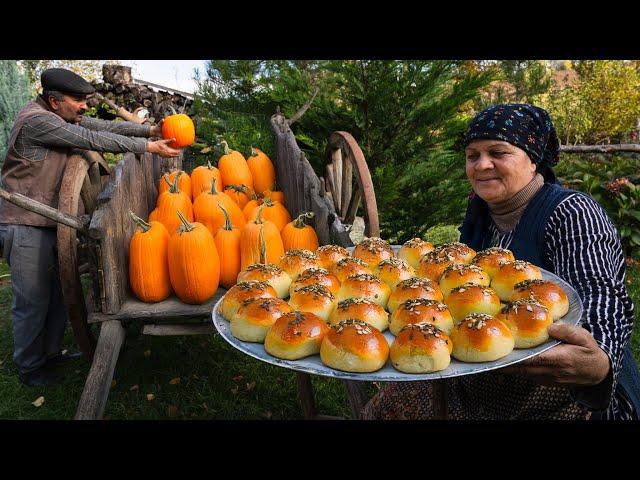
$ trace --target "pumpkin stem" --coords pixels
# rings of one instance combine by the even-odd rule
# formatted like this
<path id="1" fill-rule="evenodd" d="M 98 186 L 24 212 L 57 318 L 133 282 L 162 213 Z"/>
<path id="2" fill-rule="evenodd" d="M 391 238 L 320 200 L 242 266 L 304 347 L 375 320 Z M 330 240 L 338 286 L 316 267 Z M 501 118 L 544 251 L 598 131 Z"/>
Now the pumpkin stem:
<path id="1" fill-rule="evenodd" d="M 140 228 L 143 234 L 150 230 L 151 226 L 150 223 L 146 222 L 146 221 L 139 217 L 133 212 L 129 209 L 129 213 L 132 219 Z"/>
<path id="2" fill-rule="evenodd" d="M 211 165 L 210 160 L 207 160 L 207 166 L 208 170 L 212 170 L 214 167 Z"/>
<path id="3" fill-rule="evenodd" d="M 241 185 L 229 184 L 225 186 L 225 190 L 228 189 L 232 189 L 237 193 L 246 193 L 248 189 L 249 188 L 242 184 Z"/>
<path id="4" fill-rule="evenodd" d="M 249 189 L 251 198 L 251 200 L 256 200 L 257 202 L 258 198 L 256 194 L 254 189 Z"/>
<path id="5" fill-rule="evenodd" d="M 174 178 L 173 184 L 172 182 L 171 184 L 166 175 L 166 174 L 162 176 L 169 185 L 169 191 L 174 194 L 179 192 L 178 183 L 179 178 L 182 174 L 184 172 L 180 171 L 179 170 Z"/>
<path id="6" fill-rule="evenodd" d="M 264 203 L 267 207 L 271 207 L 274 206 L 273 200 L 269 197 L 265 197 L 264 199 Z"/>
<path id="7" fill-rule="evenodd" d="M 267 264 L 266 247 L 266 242 L 264 236 L 264 225 L 261 225 L 260 229 L 259 238 L 259 243 L 260 259 L 259 263 L 266 264 Z"/>
<path id="8" fill-rule="evenodd" d="M 252 144 L 251 146 L 251 155 L 249 156 L 256 156 L 258 155 L 254 147 L 253 146 Z"/>
<path id="9" fill-rule="evenodd" d="M 258 209 L 254 223 L 258 224 L 262 224 L 263 223 L 262 216 L 262 212 L 265 207 L 263 204 L 262 206 L 258 207 Z"/>
<path id="10" fill-rule="evenodd" d="M 209 193 L 214 195 L 218 193 L 216 189 L 216 179 L 214 176 L 212 179 L 211 191 Z"/>
<path id="11" fill-rule="evenodd" d="M 304 212 L 298 216 L 294 222 L 294 227 L 299 228 L 303 228 L 306 226 L 304 221 L 303 218 L 306 218 L 310 219 L 314 217 L 316 215 L 312 212 Z"/>
<path id="12" fill-rule="evenodd" d="M 179 233 L 189 232 L 193 231 L 195 229 L 194 225 L 192 225 L 182 213 L 180 210 L 177 210 L 177 214 L 179 217 L 183 225 L 179 228 Z"/>
<path id="13" fill-rule="evenodd" d="M 177 114 L 176 110 L 175 109 L 172 105 L 169 105 L 169 107 L 173 115 Z"/>
<path id="14" fill-rule="evenodd" d="M 224 230 L 231 231 L 233 230 L 233 226 L 229 215 L 226 209 L 220 204 L 218 204 L 218 206 L 222 211 L 224 215 L 225 219 L 225 223 L 223 227 Z"/>
<path id="15" fill-rule="evenodd" d="M 226 141 L 227 140 L 221 140 L 220 144 L 223 145 L 224 149 L 224 154 L 227 155 L 231 153 L 231 151 Z"/>

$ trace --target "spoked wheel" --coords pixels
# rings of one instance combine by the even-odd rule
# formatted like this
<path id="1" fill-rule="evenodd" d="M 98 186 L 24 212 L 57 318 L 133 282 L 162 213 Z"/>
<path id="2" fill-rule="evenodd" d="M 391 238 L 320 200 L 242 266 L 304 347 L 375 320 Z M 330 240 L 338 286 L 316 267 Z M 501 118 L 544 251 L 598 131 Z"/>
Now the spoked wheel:
<path id="1" fill-rule="evenodd" d="M 86 359 L 91 361 L 95 350 L 96 342 L 87 322 L 88 316 L 87 301 L 83 292 L 81 276 L 90 272 L 97 263 L 86 235 L 81 232 L 62 224 L 57 225 L 57 237 L 59 270 L 64 301 L 75 338 Z M 78 216 L 91 216 L 96 207 L 97 197 L 109 177 L 109 167 L 101 155 L 95 152 L 84 152 L 69 156 L 61 185 L 58 208 L 62 212 Z M 91 299 L 91 290 L 86 298 Z"/>
<path id="2" fill-rule="evenodd" d="M 380 232 L 375 193 L 370 173 L 363 153 L 357 142 L 350 133 L 343 131 L 336 131 L 330 135 L 326 153 L 325 176 L 325 189 L 331 196 L 337 213 L 344 224 L 352 225 L 356 217 L 360 203 L 363 202 L 363 212 L 365 227 L 365 233 L 367 237 L 380 236 Z"/>

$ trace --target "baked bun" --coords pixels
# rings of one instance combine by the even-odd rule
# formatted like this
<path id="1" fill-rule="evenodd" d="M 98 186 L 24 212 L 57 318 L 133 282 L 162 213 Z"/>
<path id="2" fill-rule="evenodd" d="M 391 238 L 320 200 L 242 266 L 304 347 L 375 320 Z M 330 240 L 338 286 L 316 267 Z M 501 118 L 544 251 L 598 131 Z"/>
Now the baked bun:
<path id="1" fill-rule="evenodd" d="M 437 301 L 420 298 L 413 300 L 408 300 L 400 305 L 391 315 L 389 329 L 393 335 L 397 335 L 407 324 L 429 323 L 434 325 L 444 332 L 448 334 L 452 331 L 454 325 L 452 315 L 445 304 Z"/>
<path id="2" fill-rule="evenodd" d="M 264 348 L 266 352 L 275 357 L 288 360 L 295 360 L 319 353 L 322 340 L 330 329 L 324 320 L 312 313 L 295 311 L 282 315 L 267 332 L 264 343 Z"/>
<path id="3" fill-rule="evenodd" d="M 390 349 L 390 357 L 392 365 L 398 370 L 407 373 L 429 373 L 446 369 L 450 363 L 452 348 L 452 343 L 447 334 L 431 324 L 408 324 L 400 331 L 392 343 Z"/>
<path id="4" fill-rule="evenodd" d="M 443 246 L 437 248 L 426 254 L 420 259 L 419 265 L 416 273 L 418 277 L 429 278 L 437 283 L 445 269 L 451 265 L 456 264 L 461 264 L 466 263 L 467 254 L 462 249 L 455 247 L 447 247 Z"/>
<path id="5" fill-rule="evenodd" d="M 472 248 L 464 243 L 458 242 L 451 242 L 449 243 L 443 244 L 437 247 L 436 250 L 440 250 L 441 254 L 448 255 L 446 254 L 457 256 L 455 257 L 462 256 L 462 263 L 471 263 L 476 255 L 476 251 Z"/>
<path id="6" fill-rule="evenodd" d="M 329 322 L 333 325 L 338 324 L 341 320 L 354 319 L 363 321 L 376 328 L 381 332 L 386 330 L 389 326 L 389 315 L 384 308 L 372 300 L 367 298 L 350 298 L 339 302 L 329 318 Z"/>
<path id="7" fill-rule="evenodd" d="M 315 253 L 306 249 L 292 249 L 285 252 L 285 253 L 279 260 L 278 266 L 290 276 L 293 282 L 299 274 L 310 268 L 321 268 Z"/>
<path id="8" fill-rule="evenodd" d="M 548 326 L 552 324 L 553 320 L 547 308 L 535 300 L 527 299 L 523 299 L 514 302 L 504 307 L 502 311 L 495 317 L 499 320 L 503 321 L 511 330 L 515 343 L 515 348 L 532 348 L 542 344 L 549 339 Z"/>
<path id="9" fill-rule="evenodd" d="M 274 288 L 266 282 L 256 281 L 239 282 L 230 288 L 224 296 L 220 306 L 222 316 L 227 320 L 231 321 L 243 301 L 252 298 L 277 298 L 278 296 Z"/>
<path id="10" fill-rule="evenodd" d="M 319 284 L 312 284 L 300 288 L 292 292 L 289 303 L 294 310 L 313 313 L 325 321 L 328 322 L 331 313 L 335 307 L 336 303 L 336 297 L 331 293 L 327 287 Z"/>
<path id="11" fill-rule="evenodd" d="M 491 315 L 495 315 L 500 312 L 501 306 L 500 300 L 496 292 L 489 287 L 473 284 L 466 284 L 453 289 L 447 298 L 446 302 L 455 323 L 460 321 L 470 314 L 479 313 Z"/>
<path id="12" fill-rule="evenodd" d="M 358 258 L 364 261 L 373 271 L 381 261 L 394 257 L 394 253 L 390 243 L 378 237 L 370 237 L 360 242 L 354 249 L 352 255 L 354 258 Z"/>
<path id="13" fill-rule="evenodd" d="M 276 291 L 278 298 L 286 298 L 289 294 L 289 289 L 291 282 L 291 277 L 277 265 L 273 264 L 262 264 L 259 263 L 250 265 L 243 271 L 239 272 L 237 279 L 238 283 L 249 281 L 265 281 L 271 285 Z"/>
<path id="14" fill-rule="evenodd" d="M 489 274 L 490 278 L 492 278 L 498 270 L 502 263 L 510 261 L 515 261 L 515 258 L 513 254 L 510 250 L 498 247 L 492 247 L 481 251 L 475 256 L 472 263 L 480 267 Z"/>
<path id="15" fill-rule="evenodd" d="M 490 315 L 482 314 L 473 314 L 466 317 L 455 326 L 450 336 L 453 345 L 452 356 L 461 362 L 485 362 L 497 360 L 504 357 L 513 351 L 514 345 L 514 339 L 510 329 L 505 323 Z"/>
<path id="16" fill-rule="evenodd" d="M 468 283 L 481 285 L 482 286 L 489 286 L 491 280 L 488 274 L 480 267 L 472 264 L 453 264 L 446 268 L 439 280 L 439 285 L 446 302 L 446 300 L 452 289 Z"/>
<path id="17" fill-rule="evenodd" d="M 320 350 L 320 358 L 325 365 L 335 369 L 350 372 L 375 372 L 384 366 L 389 355 L 389 346 L 383 334 L 377 329 L 360 320 L 348 319 L 342 321 L 336 325 L 331 326 L 329 331 L 323 339 Z"/>
<path id="18" fill-rule="evenodd" d="M 387 305 L 388 311 L 392 313 L 403 303 L 408 300 L 421 298 L 443 302 L 443 295 L 438 284 L 427 278 L 414 277 L 409 279 L 399 282 L 389 297 Z"/>
<path id="19" fill-rule="evenodd" d="M 267 332 L 275 322 L 279 318 L 284 314 L 293 311 L 289 304 L 280 298 L 254 298 L 243 301 L 234 316 L 230 322 L 230 328 L 233 336 L 242 341 L 263 343 Z"/>
<path id="20" fill-rule="evenodd" d="M 538 279 L 526 280 L 515 285 L 512 300 L 515 301 L 526 298 L 530 298 L 536 300 L 547 308 L 554 321 L 562 317 L 568 313 L 569 307 L 569 302 L 566 292 L 558 285 L 550 281 Z"/>
<path id="21" fill-rule="evenodd" d="M 347 278 L 342 284 L 337 296 L 337 302 L 351 298 L 369 298 L 383 307 L 386 308 L 391 291 L 388 285 L 378 277 L 371 274 L 359 274 Z"/>
<path id="22" fill-rule="evenodd" d="M 413 238 L 402 245 L 397 254 L 397 258 L 404 260 L 415 269 L 418 269 L 420 258 L 427 253 L 433 250 L 434 248 L 433 244 L 418 238 Z"/>
<path id="23" fill-rule="evenodd" d="M 393 257 L 382 261 L 378 264 L 374 270 L 374 274 L 380 278 L 393 290 L 400 281 L 415 277 L 415 269 L 405 261 L 401 259 Z"/>
<path id="24" fill-rule="evenodd" d="M 328 270 L 338 278 L 341 283 L 345 281 L 349 277 L 354 275 L 366 273 L 369 274 L 373 274 L 373 270 L 365 262 L 360 259 L 351 257 L 341 259 L 331 268 Z"/>
<path id="25" fill-rule="evenodd" d="M 542 275 L 540 269 L 536 266 L 527 261 L 515 260 L 517 261 L 503 263 L 495 274 L 491 282 L 491 286 L 496 292 L 503 302 L 511 302 L 515 285 L 525 280 L 542 279 Z"/>
<path id="26" fill-rule="evenodd" d="M 332 294 L 336 295 L 340 288 L 340 282 L 337 277 L 324 268 L 311 268 L 306 270 L 297 277 L 295 281 L 291 283 L 290 290 L 290 294 L 297 289 L 306 286 L 314 284 L 319 284 L 327 287 Z"/>
<path id="27" fill-rule="evenodd" d="M 349 251 L 345 248 L 341 246 L 337 245 L 324 245 L 317 248 L 315 252 L 317 256 L 318 261 L 322 268 L 329 270 L 331 270 L 339 260 L 350 257 Z"/>

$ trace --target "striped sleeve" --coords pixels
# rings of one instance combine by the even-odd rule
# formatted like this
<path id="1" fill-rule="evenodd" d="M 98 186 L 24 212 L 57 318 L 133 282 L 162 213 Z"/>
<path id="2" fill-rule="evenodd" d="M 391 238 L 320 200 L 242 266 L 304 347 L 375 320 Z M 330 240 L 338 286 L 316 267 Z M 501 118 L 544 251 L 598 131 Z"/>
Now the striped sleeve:
<path id="1" fill-rule="evenodd" d="M 108 121 L 96 118 L 83 116 L 80 122 L 80 126 L 95 131 L 103 131 L 131 137 L 150 137 L 150 125 L 126 121 Z"/>
<path id="2" fill-rule="evenodd" d="M 625 261 L 619 234 L 604 210 L 594 199 L 577 192 L 563 200 L 553 212 L 545 230 L 546 256 L 554 266 L 555 273 L 573 286 L 583 302 L 584 312 L 582 320 L 583 327 L 591 332 L 599 346 L 608 355 L 612 369 L 605 383 L 610 386 L 579 387 L 571 389 L 575 399 L 593 410 L 616 409 L 615 391 L 621 369 L 624 348 L 633 330 L 633 304 L 625 288 Z"/>

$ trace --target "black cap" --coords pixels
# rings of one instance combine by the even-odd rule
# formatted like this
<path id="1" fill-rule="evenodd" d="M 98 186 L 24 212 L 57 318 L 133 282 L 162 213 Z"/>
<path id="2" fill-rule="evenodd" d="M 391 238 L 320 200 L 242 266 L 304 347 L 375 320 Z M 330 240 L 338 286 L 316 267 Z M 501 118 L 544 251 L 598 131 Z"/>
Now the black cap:
<path id="1" fill-rule="evenodd" d="M 41 83 L 44 90 L 53 90 L 73 95 L 88 95 L 95 92 L 94 87 L 82 77 L 69 70 L 61 68 L 51 68 L 42 72 L 41 77 Z"/>

